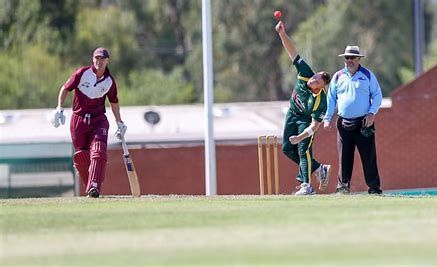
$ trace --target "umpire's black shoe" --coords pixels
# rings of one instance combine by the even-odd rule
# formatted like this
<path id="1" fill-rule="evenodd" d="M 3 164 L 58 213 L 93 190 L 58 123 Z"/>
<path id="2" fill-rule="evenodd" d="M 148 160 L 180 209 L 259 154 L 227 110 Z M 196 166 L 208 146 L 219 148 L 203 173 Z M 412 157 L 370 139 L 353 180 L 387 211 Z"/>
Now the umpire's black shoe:
<path id="1" fill-rule="evenodd" d="M 368 192 L 370 194 L 376 195 L 380 195 L 382 194 L 382 190 L 378 188 L 371 188 L 373 189 L 369 189 Z"/>
<path id="2" fill-rule="evenodd" d="M 88 197 L 93 198 L 98 198 L 99 196 L 99 191 L 98 189 L 93 187 L 94 188 L 91 188 L 88 192 Z"/>

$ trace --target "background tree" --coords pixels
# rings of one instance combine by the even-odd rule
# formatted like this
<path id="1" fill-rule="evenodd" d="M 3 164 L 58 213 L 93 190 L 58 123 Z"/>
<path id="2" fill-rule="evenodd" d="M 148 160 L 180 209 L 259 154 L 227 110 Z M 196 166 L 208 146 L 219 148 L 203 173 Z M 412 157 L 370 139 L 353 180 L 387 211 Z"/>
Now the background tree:
<path id="1" fill-rule="evenodd" d="M 318 8 L 315 15 L 300 25 L 296 37 L 299 43 L 310 43 L 306 51 L 318 67 L 323 67 L 333 72 L 335 70 L 343 67 L 343 59 L 336 56 L 343 51 L 346 44 L 359 45 L 366 55 L 362 63 L 376 73 L 385 97 L 391 91 L 401 84 L 401 72 L 402 68 L 413 69 L 413 44 L 412 37 L 413 33 L 412 2 L 408 0 L 392 1 L 377 0 L 368 2 L 362 1 L 340 0 L 333 0 Z"/>
<path id="2" fill-rule="evenodd" d="M 215 41 L 214 52 L 218 60 L 215 70 L 218 90 L 229 90 L 229 98 L 234 101 L 275 100 L 283 100 L 289 98 L 291 88 L 282 86 L 282 70 L 278 60 L 283 51 L 282 45 L 274 29 L 276 22 L 273 18 L 273 11 L 278 8 L 284 13 L 283 18 L 288 26 L 290 33 L 294 31 L 300 21 L 304 21 L 315 5 L 312 1 L 291 1 L 293 2 L 263 0 L 259 1 L 237 1 L 226 0 L 214 2 L 214 14 L 217 19 L 212 22 L 215 28 L 214 37 Z M 297 22 L 291 24 L 292 19 Z"/>
<path id="3" fill-rule="evenodd" d="M 0 95 L 0 109 L 54 107 L 59 88 L 73 71 L 79 66 L 91 64 L 91 51 L 98 46 L 106 46 L 111 52 L 110 69 L 117 79 L 122 105 L 174 104 L 203 102 L 201 0 L 0 0 Z M 287 33 L 293 37 L 302 56 L 317 70 L 323 69 L 333 72 L 343 66 L 343 60 L 337 56 L 347 44 L 359 44 L 367 56 L 363 62 L 378 75 L 385 97 L 396 87 L 414 77 L 412 37 L 412 0 L 386 0 L 330 0 L 293 1 L 279 0 L 212 0 L 214 75 L 215 102 L 285 100 L 289 98 L 295 73 L 274 29 L 273 11 L 280 8 L 287 26 Z M 425 67 L 429 68 L 437 63 L 437 27 L 430 14 L 437 14 L 437 1 L 425 0 L 426 52 Z"/>

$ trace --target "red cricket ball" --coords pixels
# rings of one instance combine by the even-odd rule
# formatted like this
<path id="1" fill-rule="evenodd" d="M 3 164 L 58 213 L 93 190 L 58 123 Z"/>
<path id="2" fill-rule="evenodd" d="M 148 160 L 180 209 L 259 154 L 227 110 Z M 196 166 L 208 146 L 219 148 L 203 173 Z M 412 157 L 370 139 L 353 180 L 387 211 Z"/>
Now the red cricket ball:
<path id="1" fill-rule="evenodd" d="M 280 19 L 282 15 L 281 11 L 278 10 L 274 12 L 274 16 L 278 21 Z"/>

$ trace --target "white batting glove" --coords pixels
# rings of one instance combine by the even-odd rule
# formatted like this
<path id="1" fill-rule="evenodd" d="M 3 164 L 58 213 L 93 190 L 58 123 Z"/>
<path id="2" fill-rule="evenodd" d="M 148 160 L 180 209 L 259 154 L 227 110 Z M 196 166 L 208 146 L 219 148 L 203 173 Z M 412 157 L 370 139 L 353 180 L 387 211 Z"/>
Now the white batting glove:
<path id="1" fill-rule="evenodd" d="M 65 123 L 65 116 L 63 113 L 64 109 L 61 107 L 57 107 L 52 113 L 50 123 L 56 128 L 60 126 L 60 124 L 64 125 Z"/>
<path id="2" fill-rule="evenodd" d="M 117 122 L 117 126 L 118 128 L 115 134 L 115 135 L 120 141 L 124 136 L 126 132 L 127 128 L 127 126 L 123 123 L 125 122 L 119 121 L 121 122 Z"/>

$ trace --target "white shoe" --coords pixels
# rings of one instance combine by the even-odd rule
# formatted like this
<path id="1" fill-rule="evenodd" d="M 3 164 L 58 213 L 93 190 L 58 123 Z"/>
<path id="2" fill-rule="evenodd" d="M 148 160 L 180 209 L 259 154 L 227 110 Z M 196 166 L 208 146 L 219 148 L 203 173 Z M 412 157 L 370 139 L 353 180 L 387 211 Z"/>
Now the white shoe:
<path id="1" fill-rule="evenodd" d="M 306 183 L 302 183 L 298 188 L 300 189 L 294 194 L 297 195 L 311 195 L 315 194 L 315 192 L 310 184 Z"/>
<path id="2" fill-rule="evenodd" d="M 317 178 L 319 182 L 319 190 L 324 191 L 328 185 L 329 181 L 329 177 L 331 166 L 332 165 L 323 164 L 322 163 L 316 171 L 315 170 Z"/>

